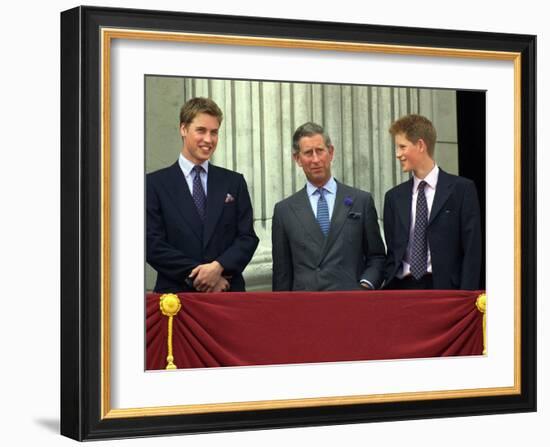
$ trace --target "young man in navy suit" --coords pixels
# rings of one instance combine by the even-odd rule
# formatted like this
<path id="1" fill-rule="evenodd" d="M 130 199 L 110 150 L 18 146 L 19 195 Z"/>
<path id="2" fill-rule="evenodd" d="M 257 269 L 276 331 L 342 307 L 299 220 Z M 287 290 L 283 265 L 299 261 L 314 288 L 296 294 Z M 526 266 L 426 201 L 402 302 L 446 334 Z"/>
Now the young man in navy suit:
<path id="1" fill-rule="evenodd" d="M 427 118 L 419 115 L 408 115 L 394 122 L 389 130 L 395 141 L 396 156 L 405 172 L 413 172 L 412 178 L 388 191 L 385 196 L 384 213 L 384 229 L 387 248 L 386 275 L 386 289 L 452 289 L 475 290 L 479 288 L 481 261 L 481 232 L 479 204 L 475 186 L 471 180 L 446 173 L 438 167 L 434 160 L 436 133 L 434 126 Z"/>
<path id="2" fill-rule="evenodd" d="M 180 133 L 184 142 L 179 158 L 173 165 L 147 175 L 147 261 L 157 272 L 155 291 L 160 293 L 190 291 L 208 292 L 245 291 L 245 285 L 242 272 L 251 259 L 259 241 L 253 229 L 253 215 L 250 197 L 244 177 L 238 173 L 212 165 L 209 161 L 216 149 L 223 114 L 215 102 L 207 98 L 193 98 L 183 105 L 180 112 Z"/>

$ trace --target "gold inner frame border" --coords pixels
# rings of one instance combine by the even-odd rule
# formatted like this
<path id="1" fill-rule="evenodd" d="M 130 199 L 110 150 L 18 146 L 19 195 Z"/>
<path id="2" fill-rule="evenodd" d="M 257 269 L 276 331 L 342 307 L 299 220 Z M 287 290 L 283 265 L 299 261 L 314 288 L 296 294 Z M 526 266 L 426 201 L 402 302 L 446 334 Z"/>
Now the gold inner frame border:
<path id="1" fill-rule="evenodd" d="M 114 28 L 101 28 L 101 35 L 101 210 L 101 381 L 101 418 L 105 419 L 194 414 L 218 412 L 246 411 L 395 402 L 514 395 L 521 394 L 521 53 L 432 47 L 427 47 L 294 39 L 167 32 Z M 482 388 L 436 391 L 431 391 L 292 399 L 254 401 L 133 408 L 111 408 L 110 314 L 110 137 L 111 133 L 110 100 L 111 41 L 118 39 L 265 47 L 405 55 L 512 61 L 514 65 L 514 284 L 514 385 L 509 387 Z"/>

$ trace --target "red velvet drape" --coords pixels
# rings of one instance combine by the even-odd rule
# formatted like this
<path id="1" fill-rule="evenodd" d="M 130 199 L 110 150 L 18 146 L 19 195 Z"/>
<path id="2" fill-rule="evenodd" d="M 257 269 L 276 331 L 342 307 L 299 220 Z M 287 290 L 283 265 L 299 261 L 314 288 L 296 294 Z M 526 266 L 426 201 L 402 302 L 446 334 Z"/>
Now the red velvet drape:
<path id="1" fill-rule="evenodd" d="M 305 293 L 261 292 L 205 294 L 179 294 L 182 306 L 173 323 L 173 344 L 174 362 L 178 368 L 210 367 L 394 359 L 466 355 L 481 355 L 483 348 L 482 314 L 476 307 L 476 300 L 481 292 L 445 291 L 371 291 Z M 159 310 L 159 293 L 146 296 L 146 365 L 147 369 L 162 369 L 166 368 L 168 320 Z"/>

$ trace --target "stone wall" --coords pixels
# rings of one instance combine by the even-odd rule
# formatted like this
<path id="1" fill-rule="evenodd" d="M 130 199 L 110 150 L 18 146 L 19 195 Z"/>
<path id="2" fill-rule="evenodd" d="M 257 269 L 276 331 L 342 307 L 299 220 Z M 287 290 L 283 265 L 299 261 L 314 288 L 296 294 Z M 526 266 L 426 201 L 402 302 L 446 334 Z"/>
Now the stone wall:
<path id="1" fill-rule="evenodd" d="M 271 221 L 274 204 L 305 186 L 305 176 L 292 160 L 291 137 L 297 127 L 307 121 L 317 122 L 327 130 L 335 147 L 335 155 L 332 171 L 335 178 L 344 183 L 369 191 L 373 194 L 379 216 L 382 212 L 384 193 L 395 185 L 408 179 L 408 174 L 402 173 L 394 155 L 393 143 L 388 131 L 392 121 L 408 113 L 420 113 L 433 121 L 438 133 L 436 160 L 441 167 L 452 173 L 457 173 L 458 163 L 456 121 L 456 93 L 452 90 L 438 90 L 390 87 L 201 79 L 154 76 L 147 76 L 145 84 L 146 173 L 173 164 L 181 151 L 182 143 L 179 131 L 179 109 L 186 100 L 195 96 L 207 96 L 215 100 L 224 113 L 217 150 L 212 159 L 213 163 L 242 173 L 247 181 L 254 210 L 254 223 L 260 242 L 252 261 L 244 272 L 248 290 L 271 290 Z M 146 286 L 149 291 L 154 285 L 155 271 L 146 266 Z"/>

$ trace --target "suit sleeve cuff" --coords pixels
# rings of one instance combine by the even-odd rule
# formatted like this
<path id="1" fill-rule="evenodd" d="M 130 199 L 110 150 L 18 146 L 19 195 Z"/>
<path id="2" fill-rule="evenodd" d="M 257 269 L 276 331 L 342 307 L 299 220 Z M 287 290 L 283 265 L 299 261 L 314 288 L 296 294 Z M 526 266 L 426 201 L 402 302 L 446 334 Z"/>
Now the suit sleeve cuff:
<path id="1" fill-rule="evenodd" d="M 375 289 L 372 283 L 369 281 L 365 279 L 361 279 L 360 282 L 361 285 L 365 285 L 368 286 L 369 289 L 373 290 Z"/>

